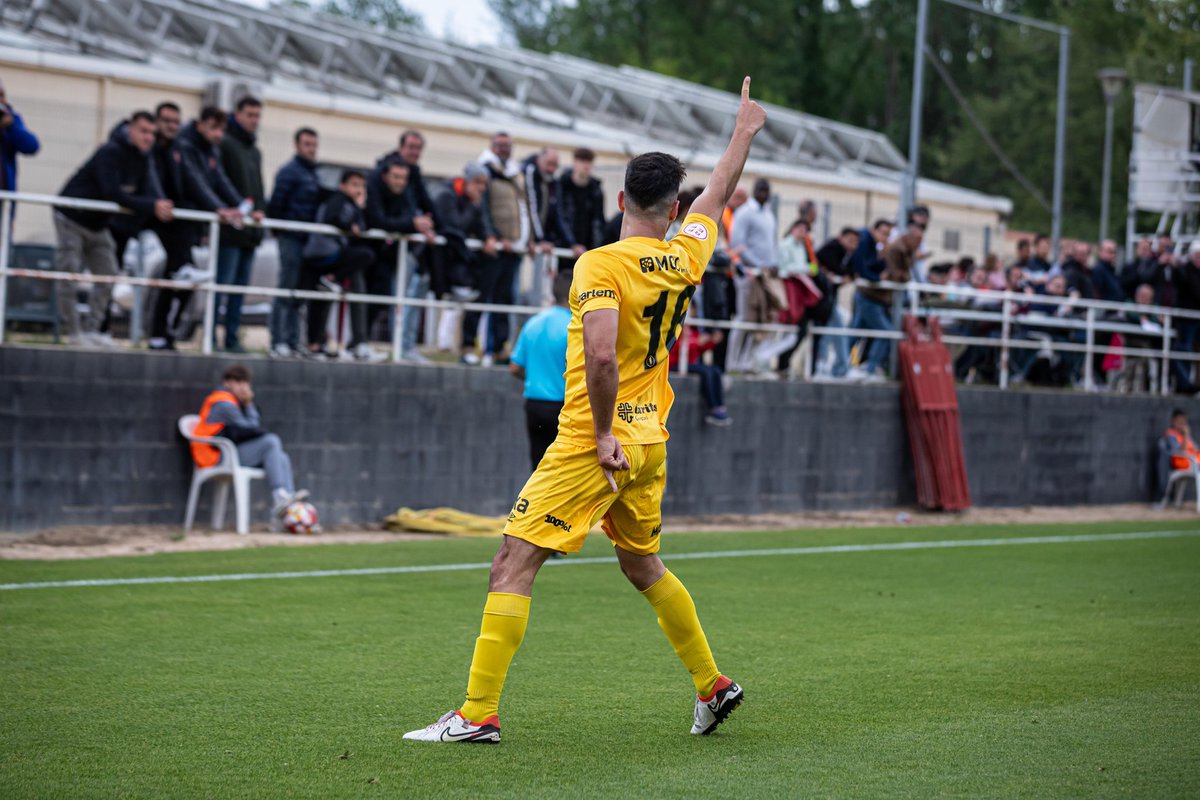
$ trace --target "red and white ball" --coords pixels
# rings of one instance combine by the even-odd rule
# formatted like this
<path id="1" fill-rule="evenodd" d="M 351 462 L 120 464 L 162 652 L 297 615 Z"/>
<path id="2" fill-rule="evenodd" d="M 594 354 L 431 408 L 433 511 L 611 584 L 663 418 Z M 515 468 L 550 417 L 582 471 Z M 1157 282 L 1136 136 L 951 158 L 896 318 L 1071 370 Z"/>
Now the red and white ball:
<path id="1" fill-rule="evenodd" d="M 320 532 L 320 526 L 318 513 L 315 507 L 307 502 L 292 502 L 285 511 L 283 518 L 284 527 L 290 534 L 305 535 L 314 534 Z"/>

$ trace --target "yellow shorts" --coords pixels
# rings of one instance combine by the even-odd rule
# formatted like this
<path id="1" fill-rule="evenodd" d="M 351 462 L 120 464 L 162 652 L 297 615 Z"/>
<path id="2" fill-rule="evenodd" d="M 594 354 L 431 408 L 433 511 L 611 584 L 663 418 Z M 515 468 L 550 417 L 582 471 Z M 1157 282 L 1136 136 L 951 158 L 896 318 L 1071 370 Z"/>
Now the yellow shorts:
<path id="1" fill-rule="evenodd" d="M 661 505 L 666 481 L 666 443 L 623 446 L 630 470 L 614 473 L 619 490 L 614 493 L 597 461 L 596 446 L 579 446 L 556 440 L 549 448 L 521 492 L 508 519 L 504 533 L 541 547 L 562 552 L 576 552 L 580 550 L 591 527 L 602 518 L 604 531 L 614 544 L 632 553 L 646 555 L 658 552 L 661 527 Z"/>

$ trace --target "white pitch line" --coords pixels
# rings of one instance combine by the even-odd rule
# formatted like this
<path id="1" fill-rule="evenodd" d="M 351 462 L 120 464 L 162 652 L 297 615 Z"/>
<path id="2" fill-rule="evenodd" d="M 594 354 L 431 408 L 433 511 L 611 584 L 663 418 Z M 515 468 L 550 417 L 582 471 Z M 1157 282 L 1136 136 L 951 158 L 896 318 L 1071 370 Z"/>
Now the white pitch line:
<path id="1" fill-rule="evenodd" d="M 670 554 L 665 561 L 870 552 L 1022 545 L 1063 544 L 1191 537 L 1200 536 L 1200 530 L 1162 531 L 1050 536 L 833 545 L 788 548 L 729 550 Z M 445 572 L 489 569 L 490 562 L 350 569 L 155 577 L 56 581 L 0 584 L 0 590 L 120 586 L 131 585 L 197 583 L 302 578 L 338 577 Z M 556 567 L 616 563 L 616 557 L 582 557 L 547 561 L 546 566 Z"/>

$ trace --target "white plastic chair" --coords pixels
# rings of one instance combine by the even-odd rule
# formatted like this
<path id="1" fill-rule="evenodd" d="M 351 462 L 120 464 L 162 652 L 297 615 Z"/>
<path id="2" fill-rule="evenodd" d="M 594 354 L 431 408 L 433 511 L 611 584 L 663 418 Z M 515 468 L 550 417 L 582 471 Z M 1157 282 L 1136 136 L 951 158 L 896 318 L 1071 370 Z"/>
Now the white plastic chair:
<path id="1" fill-rule="evenodd" d="M 1174 469 L 1169 473 L 1166 490 L 1158 507 L 1165 508 L 1173 500 L 1176 507 L 1181 507 L 1186 490 L 1186 484 L 1188 480 L 1192 481 L 1197 494 L 1197 511 L 1200 512 L 1200 466 L 1194 460 L 1190 467 L 1183 469 Z"/>
<path id="2" fill-rule="evenodd" d="M 211 467 L 194 469 L 186 510 L 184 526 L 185 531 L 191 531 L 202 485 L 209 480 L 217 480 L 218 484 L 213 506 L 212 528 L 218 530 L 224 527 L 229 486 L 233 484 L 236 525 L 237 532 L 242 535 L 248 534 L 250 510 L 250 480 L 266 478 L 263 469 L 240 466 L 235 444 L 227 438 L 196 436 L 194 430 L 199 421 L 199 415 L 191 414 L 179 418 L 178 425 L 179 432 L 190 442 L 209 444 L 218 448 L 221 454 L 221 460 Z"/>

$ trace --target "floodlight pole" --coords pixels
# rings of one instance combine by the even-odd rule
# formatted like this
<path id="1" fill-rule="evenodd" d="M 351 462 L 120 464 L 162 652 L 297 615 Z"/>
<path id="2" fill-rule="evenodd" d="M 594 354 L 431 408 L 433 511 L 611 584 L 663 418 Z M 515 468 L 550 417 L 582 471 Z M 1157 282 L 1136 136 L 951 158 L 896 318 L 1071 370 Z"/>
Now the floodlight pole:
<path id="1" fill-rule="evenodd" d="M 1111 176 L 1111 166 L 1113 139 L 1114 104 L 1121 92 L 1127 79 L 1125 71 L 1118 68 L 1104 68 L 1097 73 L 1105 103 L 1105 130 L 1102 173 L 1101 214 L 1099 229 L 1099 241 L 1102 242 L 1108 238 L 1108 228 L 1110 204 Z"/>
<path id="2" fill-rule="evenodd" d="M 1108 238 L 1108 224 L 1110 209 L 1112 143 L 1114 122 L 1114 100 L 1106 97 L 1105 116 L 1105 129 L 1102 170 L 1102 188 L 1100 221 L 1098 242 L 1102 243 Z"/>
<path id="3" fill-rule="evenodd" d="M 1065 142 L 1067 99 L 1067 83 L 1069 55 L 1070 29 L 1063 27 L 1059 29 L 1059 62 L 1056 119 L 1054 176 L 1052 204 L 1052 226 L 1051 230 L 1052 258 L 1057 261 L 1060 248 L 1062 220 L 1063 190 L 1063 177 L 1065 157 Z"/>
<path id="4" fill-rule="evenodd" d="M 910 115 L 910 135 L 908 161 L 904 174 L 901 189 L 899 216 L 896 222 L 902 226 L 906 224 L 909 210 L 916 205 L 917 183 L 919 171 L 924 84 L 924 72 L 928 11 L 928 0 L 918 0 L 918 4 L 912 96 Z"/>
<path id="5" fill-rule="evenodd" d="M 942 2 L 978 13 L 1056 34 L 1060 37 L 1057 96 L 1054 179 L 1052 206 L 1052 248 L 1055 260 L 1058 256 L 1061 235 L 1063 176 L 1065 157 L 1065 141 L 1070 28 L 1021 15 L 994 10 L 972 0 L 940 0 Z M 928 0 L 918 0 L 916 48 L 914 55 L 914 79 L 910 134 L 909 163 L 903 175 L 901 190 L 901 225 L 905 222 L 908 210 L 915 203 L 916 185 L 919 168 L 921 107 L 923 100 L 923 68 L 928 10 Z"/>

